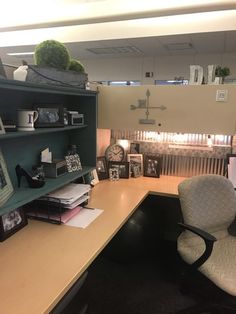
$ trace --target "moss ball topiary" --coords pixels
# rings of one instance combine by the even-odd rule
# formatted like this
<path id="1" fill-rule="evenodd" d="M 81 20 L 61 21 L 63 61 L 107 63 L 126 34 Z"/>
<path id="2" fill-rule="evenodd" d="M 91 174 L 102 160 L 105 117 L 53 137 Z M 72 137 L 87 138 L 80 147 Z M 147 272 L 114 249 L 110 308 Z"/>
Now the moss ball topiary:
<path id="1" fill-rule="evenodd" d="M 69 70 L 74 70 L 72 71 L 80 72 L 84 73 L 85 71 L 84 66 L 80 63 L 81 62 L 75 59 L 71 59 L 69 65 Z"/>
<path id="2" fill-rule="evenodd" d="M 37 45 L 35 49 L 35 53 L 34 56 L 36 65 L 44 66 L 48 66 L 60 69 L 64 69 L 64 70 L 68 69 L 70 61 L 70 56 L 68 51 L 66 47 L 61 43 L 55 40 L 46 40 Z"/>

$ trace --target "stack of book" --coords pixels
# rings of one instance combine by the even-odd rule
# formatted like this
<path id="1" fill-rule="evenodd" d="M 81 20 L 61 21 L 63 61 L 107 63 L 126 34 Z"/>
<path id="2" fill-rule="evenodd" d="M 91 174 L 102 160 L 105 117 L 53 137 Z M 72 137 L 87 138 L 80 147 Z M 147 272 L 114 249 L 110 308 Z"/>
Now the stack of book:
<path id="1" fill-rule="evenodd" d="M 26 212 L 28 217 L 54 223 L 66 223 L 80 211 L 83 205 L 87 204 L 89 198 L 89 194 L 91 186 L 87 184 L 81 184 L 71 183 L 42 197 L 32 202 L 26 206 Z"/>

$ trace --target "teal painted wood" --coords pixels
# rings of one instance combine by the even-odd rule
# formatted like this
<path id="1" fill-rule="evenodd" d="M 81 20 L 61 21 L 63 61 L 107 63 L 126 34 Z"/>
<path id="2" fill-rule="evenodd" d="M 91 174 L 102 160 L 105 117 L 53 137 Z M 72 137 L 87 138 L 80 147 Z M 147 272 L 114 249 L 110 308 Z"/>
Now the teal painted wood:
<path id="1" fill-rule="evenodd" d="M 14 188 L 16 192 L 0 210 L 0 213 L 5 212 L 27 203 L 40 196 L 68 183 L 75 178 L 82 176 L 96 167 L 96 146 L 97 92 L 82 90 L 75 88 L 57 86 L 41 85 L 9 80 L 0 80 L 0 117 L 3 119 L 12 119 L 16 124 L 16 112 L 18 108 L 25 109 L 30 109 L 37 104 L 61 104 L 69 110 L 75 110 L 85 115 L 85 126 L 71 126 L 59 128 L 47 128 L 37 129 L 31 132 L 17 132 L 0 135 L 0 146 L 7 164 L 9 174 Z M 83 171 L 75 174 L 68 174 L 57 179 L 47 179 L 46 186 L 37 190 L 28 188 L 25 182 L 19 190 L 17 187 L 17 180 L 15 170 L 16 165 L 20 164 L 26 171 L 31 172 L 32 166 L 40 163 L 40 153 L 44 148 L 49 148 L 55 159 L 64 159 L 70 144 L 77 145 L 83 168 Z"/>
<path id="2" fill-rule="evenodd" d="M 22 206 L 32 201 L 37 198 L 38 198 L 67 184 L 88 173 L 94 169 L 94 167 L 92 167 L 86 166 L 85 168 L 84 166 L 82 171 L 77 171 L 72 173 L 68 173 L 57 178 L 47 178 L 45 184 L 42 188 L 34 189 L 25 186 L 24 188 L 15 188 L 13 196 L 4 205 L 0 210 L 0 215 L 1 215 L 21 206 Z"/>
<path id="3" fill-rule="evenodd" d="M 11 132 L 4 134 L 0 134 L 0 141 L 3 141 L 20 137 L 20 138 L 24 137 L 41 135 L 42 134 L 47 134 L 52 133 L 69 131 L 74 130 L 82 129 L 87 127 L 87 125 L 82 125 L 84 126 L 70 126 L 54 128 L 47 128 L 35 129 L 35 131 L 27 131 L 29 132 L 23 131 Z"/>

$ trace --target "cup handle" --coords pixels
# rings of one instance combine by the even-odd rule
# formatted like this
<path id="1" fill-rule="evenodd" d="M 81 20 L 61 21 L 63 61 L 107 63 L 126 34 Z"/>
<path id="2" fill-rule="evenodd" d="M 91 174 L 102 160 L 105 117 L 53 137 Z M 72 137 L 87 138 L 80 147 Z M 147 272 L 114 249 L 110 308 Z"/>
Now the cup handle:
<path id="1" fill-rule="evenodd" d="M 34 123 L 38 118 L 38 112 L 36 111 L 34 111 L 34 115 L 33 119 Z"/>

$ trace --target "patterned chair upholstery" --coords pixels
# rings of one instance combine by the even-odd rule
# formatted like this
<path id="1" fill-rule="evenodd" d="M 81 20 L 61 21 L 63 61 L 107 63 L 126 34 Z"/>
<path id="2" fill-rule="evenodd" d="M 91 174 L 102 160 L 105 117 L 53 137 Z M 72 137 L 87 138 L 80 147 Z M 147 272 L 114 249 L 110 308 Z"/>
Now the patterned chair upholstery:
<path id="1" fill-rule="evenodd" d="M 230 180 L 220 175 L 200 175 L 185 180 L 179 184 L 178 188 L 184 224 L 180 224 L 184 230 L 177 239 L 177 248 L 180 255 L 183 260 L 197 269 L 212 282 L 223 291 L 234 297 L 236 296 L 236 237 L 229 234 L 229 226 L 236 229 L 236 223 L 234 224 L 236 213 L 236 193 Z M 194 226 L 193 230 L 191 226 Z"/>

